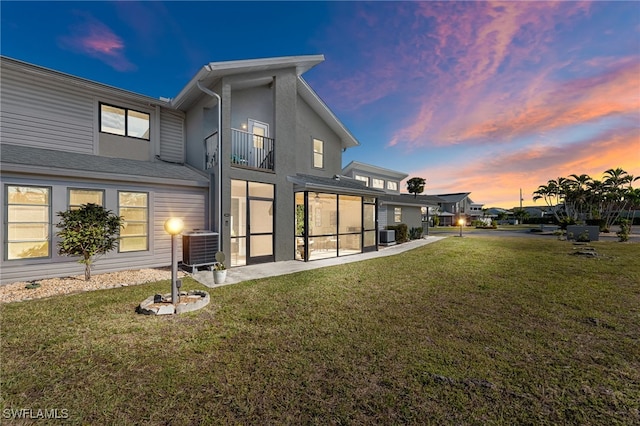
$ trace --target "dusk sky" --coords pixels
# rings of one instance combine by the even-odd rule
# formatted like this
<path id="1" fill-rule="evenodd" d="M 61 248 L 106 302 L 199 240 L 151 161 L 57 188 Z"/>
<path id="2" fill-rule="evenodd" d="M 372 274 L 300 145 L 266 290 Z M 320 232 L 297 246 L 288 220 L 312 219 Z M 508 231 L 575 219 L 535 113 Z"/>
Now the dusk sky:
<path id="1" fill-rule="evenodd" d="M 519 192 L 522 187 L 525 205 L 535 205 L 530 198 L 538 186 L 560 176 L 586 173 L 597 179 L 607 169 L 620 167 L 635 176 L 640 176 L 640 2 L 204 2 L 15 2 L 1 1 L 1 53 L 6 56 L 153 97 L 175 97 L 204 64 L 218 61 L 315 54 L 324 54 L 326 60 L 303 76 L 362 145 L 346 151 L 342 164 L 356 160 L 426 178 L 426 194 L 471 192 L 471 199 L 488 207 L 513 207 L 519 205 Z"/>

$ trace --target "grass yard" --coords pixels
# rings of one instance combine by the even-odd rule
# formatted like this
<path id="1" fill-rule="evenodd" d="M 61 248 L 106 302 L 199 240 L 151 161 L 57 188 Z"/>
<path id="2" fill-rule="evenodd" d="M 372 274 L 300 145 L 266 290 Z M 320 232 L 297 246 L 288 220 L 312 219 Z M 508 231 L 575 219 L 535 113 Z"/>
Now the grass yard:
<path id="1" fill-rule="evenodd" d="M 203 310 L 174 317 L 136 316 L 134 307 L 147 296 L 170 289 L 167 282 L 1 305 L 1 415 L 7 424 L 7 409 L 64 409 L 70 424 L 173 424 L 529 424 L 640 425 L 640 243 L 594 242 L 600 258 L 572 256 L 572 244 L 552 238 L 475 237 L 449 238 L 400 255 L 211 289 L 212 303 Z M 185 288 L 204 288 L 187 279 Z"/>

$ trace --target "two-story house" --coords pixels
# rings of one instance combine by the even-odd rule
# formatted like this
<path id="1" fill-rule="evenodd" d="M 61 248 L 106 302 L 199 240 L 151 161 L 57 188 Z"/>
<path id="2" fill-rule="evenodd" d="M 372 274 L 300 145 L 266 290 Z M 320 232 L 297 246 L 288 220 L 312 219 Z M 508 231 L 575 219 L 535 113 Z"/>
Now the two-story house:
<path id="1" fill-rule="evenodd" d="M 0 128 L 3 242 L 1 249 L 2 283 L 81 273 L 81 266 L 75 260 L 57 255 L 56 213 L 90 202 L 101 204 L 126 219 L 118 250 L 104 256 L 94 267 L 97 272 L 168 265 L 170 261 L 170 240 L 162 228 L 168 217 L 181 217 L 185 223 L 185 231 L 206 229 L 218 233 L 218 247 L 226 254 L 231 266 L 293 259 L 308 260 L 352 254 L 377 249 L 376 208 L 379 191 L 340 177 L 342 152 L 359 143 L 304 80 L 302 74 L 325 59 L 320 55 L 210 63 L 204 66 L 174 98 L 159 100 L 4 57 L 1 58 Z"/>
<path id="2" fill-rule="evenodd" d="M 441 226 L 448 226 L 458 224 L 459 220 L 463 219 L 466 225 L 473 220 L 483 217 L 483 204 L 473 202 L 469 196 L 469 192 L 464 193 L 440 194 L 436 195 L 443 201 L 439 202 L 440 209 L 439 214 Z"/>
<path id="3" fill-rule="evenodd" d="M 378 207 L 379 214 L 378 221 L 378 226 L 381 231 L 388 226 L 397 225 L 403 222 L 409 228 L 422 228 L 425 216 L 428 211 L 438 206 L 439 198 L 434 196 L 422 195 L 414 196 L 413 194 L 401 193 L 400 188 L 403 181 L 407 178 L 408 174 L 369 164 L 353 161 L 342 169 L 343 175 L 350 177 L 360 182 L 365 186 L 385 191 L 379 198 Z"/>
<path id="4" fill-rule="evenodd" d="M 292 259 L 309 260 L 339 256 L 377 249 L 375 218 L 376 198 L 379 192 L 340 178 L 342 151 L 360 144 L 304 80 L 301 75 L 324 60 L 323 55 L 314 55 L 212 63 L 205 65 L 171 103 L 185 113 L 187 162 L 212 175 L 212 228 L 220 230 L 221 246 L 233 266 Z"/>

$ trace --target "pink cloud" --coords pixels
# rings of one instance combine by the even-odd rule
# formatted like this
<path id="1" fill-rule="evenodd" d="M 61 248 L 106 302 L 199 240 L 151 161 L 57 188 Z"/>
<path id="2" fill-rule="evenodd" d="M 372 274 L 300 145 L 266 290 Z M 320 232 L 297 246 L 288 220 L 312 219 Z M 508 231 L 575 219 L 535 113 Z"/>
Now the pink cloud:
<path id="1" fill-rule="evenodd" d="M 491 154 L 476 156 L 469 156 L 454 165 L 450 162 L 438 166 L 410 172 L 409 176 L 422 176 L 427 180 L 426 193 L 430 194 L 454 192 L 471 192 L 472 200 L 491 206 L 510 208 L 518 205 L 518 190 L 522 188 L 525 205 L 533 205 L 532 193 L 541 185 L 560 176 L 567 176 L 573 173 L 580 174 L 585 173 L 597 179 L 607 169 L 620 167 L 635 176 L 640 176 L 640 138 L 636 129 L 616 129 L 600 134 L 589 139 L 559 147 L 545 147 L 537 146 L 524 148 L 497 155 Z"/>
<path id="2" fill-rule="evenodd" d="M 467 122 L 457 136 L 461 139 L 469 141 L 490 139 L 495 142 L 506 142 L 517 136 L 537 133 L 588 122 L 612 115 L 636 115 L 640 109 L 640 62 L 633 60 L 626 60 L 599 74 L 563 83 L 554 84 L 548 81 L 543 84 L 538 80 L 533 80 L 528 88 L 511 103 L 506 104 L 510 107 L 504 109 L 504 103 L 493 97 L 488 98 L 490 105 L 481 110 L 485 113 L 475 122 Z M 446 126 L 438 137 L 441 143 L 454 142 L 447 140 Z"/>
<path id="3" fill-rule="evenodd" d="M 403 144 L 411 148 L 427 144 L 453 144 L 500 130 L 500 123 L 508 119 L 513 110 L 527 105 L 531 96 L 548 83 L 547 77 L 567 60 L 555 57 L 552 50 L 554 29 L 558 24 L 570 22 L 576 15 L 586 13 L 589 4 L 558 2 L 503 2 L 443 3 L 419 2 L 416 13 L 433 23 L 428 37 L 436 44 L 432 48 L 433 57 L 426 70 L 431 84 L 437 88 L 438 95 L 423 93 L 423 98 L 418 100 L 417 114 L 411 118 L 392 137 L 388 145 Z"/>
<path id="4" fill-rule="evenodd" d="M 88 55 L 92 57 L 100 60 L 118 71 L 131 71 L 138 68 L 127 59 L 124 53 L 125 48 L 124 43 L 110 28 L 90 15 L 85 13 L 77 14 L 82 18 L 82 22 L 70 28 L 70 34 L 59 37 L 58 41 L 61 48 Z"/>

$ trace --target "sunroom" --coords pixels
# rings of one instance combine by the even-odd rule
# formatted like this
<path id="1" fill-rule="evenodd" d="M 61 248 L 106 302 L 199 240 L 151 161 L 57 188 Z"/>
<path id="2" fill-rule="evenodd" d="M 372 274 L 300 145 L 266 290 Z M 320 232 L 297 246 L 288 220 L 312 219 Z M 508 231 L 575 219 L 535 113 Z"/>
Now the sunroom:
<path id="1" fill-rule="evenodd" d="M 377 250 L 378 245 L 377 236 L 377 200 L 384 192 L 368 188 L 353 179 L 337 175 L 332 178 L 328 178 L 300 174 L 287 178 L 294 184 L 295 202 L 295 260 L 307 261 L 344 256 Z"/>

